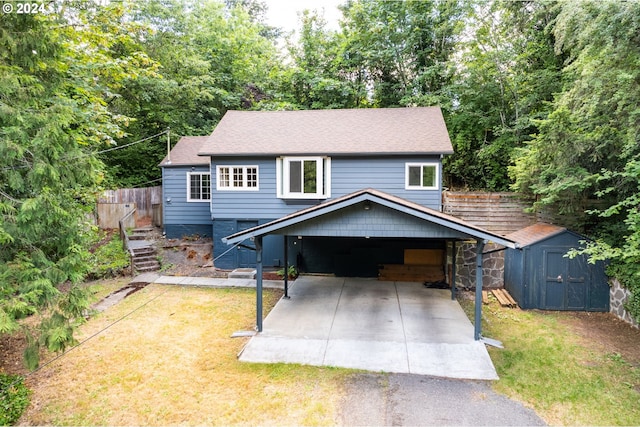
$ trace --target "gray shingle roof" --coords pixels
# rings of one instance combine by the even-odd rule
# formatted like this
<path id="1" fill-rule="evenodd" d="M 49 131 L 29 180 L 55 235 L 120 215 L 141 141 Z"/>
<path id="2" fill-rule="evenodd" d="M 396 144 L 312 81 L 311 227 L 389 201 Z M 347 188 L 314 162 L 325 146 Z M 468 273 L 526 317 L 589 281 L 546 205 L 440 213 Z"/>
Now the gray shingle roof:
<path id="1" fill-rule="evenodd" d="M 201 148 L 200 155 L 224 156 L 322 154 L 344 155 L 357 154 L 452 154 L 453 150 L 440 107 L 417 107 L 411 108 L 350 109 L 285 111 L 228 111 Z"/>
<path id="2" fill-rule="evenodd" d="M 162 167 L 176 166 L 193 165 L 209 165 L 210 159 L 206 157 L 198 156 L 198 152 L 199 152 L 203 143 L 207 140 L 208 136 L 185 136 L 180 139 L 170 152 L 170 163 L 169 160 L 169 156 L 165 156 L 159 166 Z"/>

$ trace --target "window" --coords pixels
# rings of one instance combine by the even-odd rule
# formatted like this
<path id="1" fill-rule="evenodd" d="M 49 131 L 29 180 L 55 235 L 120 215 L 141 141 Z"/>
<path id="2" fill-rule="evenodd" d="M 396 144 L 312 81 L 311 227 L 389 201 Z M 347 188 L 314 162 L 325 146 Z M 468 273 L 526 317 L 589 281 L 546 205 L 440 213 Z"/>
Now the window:
<path id="1" fill-rule="evenodd" d="M 330 159 L 323 157 L 285 157 L 277 159 L 277 185 L 278 197 L 283 198 L 312 199 L 321 199 L 330 197 Z"/>
<path id="2" fill-rule="evenodd" d="M 208 201 L 211 199 L 211 178 L 210 173 L 206 172 L 197 173 L 195 172 L 187 172 L 188 194 L 187 201 L 193 202 Z"/>
<path id="3" fill-rule="evenodd" d="M 258 184 L 258 166 L 219 166 L 217 168 L 217 190 L 233 190 L 256 191 L 259 189 Z"/>
<path id="4" fill-rule="evenodd" d="M 406 163 L 406 175 L 405 188 L 408 190 L 437 190 L 439 187 L 439 163 Z"/>

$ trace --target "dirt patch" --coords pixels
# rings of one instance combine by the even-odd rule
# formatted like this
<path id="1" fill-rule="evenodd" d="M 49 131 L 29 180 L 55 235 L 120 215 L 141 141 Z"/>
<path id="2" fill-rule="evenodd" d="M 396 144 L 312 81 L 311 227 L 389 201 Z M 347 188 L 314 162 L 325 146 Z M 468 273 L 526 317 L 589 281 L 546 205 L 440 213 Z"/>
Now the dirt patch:
<path id="1" fill-rule="evenodd" d="M 611 313 L 589 312 L 561 312 L 556 314 L 559 321 L 569 326 L 573 332 L 586 341 L 589 346 L 597 346 L 607 353 L 617 353 L 621 355 L 623 359 L 634 366 L 640 366 L 640 330 L 619 319 Z"/>

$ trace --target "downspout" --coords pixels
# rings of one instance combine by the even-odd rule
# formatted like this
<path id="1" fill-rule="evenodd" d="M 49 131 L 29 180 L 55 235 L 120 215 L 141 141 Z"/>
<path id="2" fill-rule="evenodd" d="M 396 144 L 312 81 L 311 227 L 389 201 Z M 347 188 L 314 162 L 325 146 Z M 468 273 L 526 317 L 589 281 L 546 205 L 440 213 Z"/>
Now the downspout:
<path id="1" fill-rule="evenodd" d="M 483 270 L 482 268 L 483 260 L 484 240 L 478 238 L 477 242 L 476 253 L 476 275 L 475 298 L 475 311 L 474 334 L 474 340 L 481 340 L 481 329 L 482 307 Z"/>

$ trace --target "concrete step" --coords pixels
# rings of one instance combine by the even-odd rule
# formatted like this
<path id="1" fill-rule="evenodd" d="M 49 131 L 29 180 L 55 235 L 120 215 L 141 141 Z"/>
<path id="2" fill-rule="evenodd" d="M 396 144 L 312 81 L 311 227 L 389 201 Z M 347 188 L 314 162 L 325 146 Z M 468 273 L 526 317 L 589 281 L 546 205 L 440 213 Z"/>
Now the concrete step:
<path id="1" fill-rule="evenodd" d="M 256 269 L 252 268 L 239 268 L 234 270 L 228 274 L 228 278 L 238 278 L 251 279 L 255 279 L 257 273 Z"/>
<path id="2" fill-rule="evenodd" d="M 159 265 L 151 266 L 135 267 L 135 270 L 139 273 L 149 272 L 156 271 L 160 270 L 160 265 L 158 264 Z"/>
<path id="3" fill-rule="evenodd" d="M 134 248 L 132 249 L 135 256 L 149 256 L 154 255 L 157 253 L 155 248 L 148 246 L 144 246 L 146 247 Z"/>

